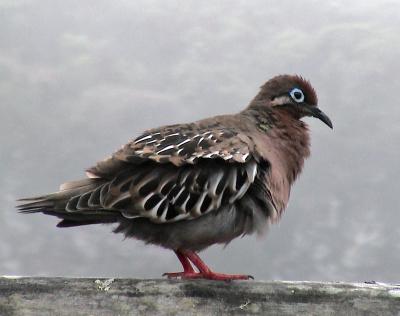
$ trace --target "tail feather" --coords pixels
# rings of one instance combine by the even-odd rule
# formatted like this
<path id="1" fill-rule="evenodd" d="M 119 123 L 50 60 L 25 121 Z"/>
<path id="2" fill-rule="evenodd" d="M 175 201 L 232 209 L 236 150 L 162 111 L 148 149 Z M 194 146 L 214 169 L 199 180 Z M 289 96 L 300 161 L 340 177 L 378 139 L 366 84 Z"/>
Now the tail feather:
<path id="1" fill-rule="evenodd" d="M 47 209 L 52 207 L 53 206 L 53 202 L 43 199 L 33 199 L 28 201 L 30 201 L 30 202 L 17 205 L 18 210 L 22 213 L 33 213 L 40 212 Z M 17 200 L 20 201 L 24 201 L 22 200 Z"/>
<path id="2" fill-rule="evenodd" d="M 33 213 L 42 212 L 48 210 L 56 211 L 59 207 L 63 200 L 59 198 L 57 199 L 56 199 L 52 196 L 57 194 L 53 193 L 48 196 L 49 197 L 43 196 L 28 198 L 27 198 L 16 200 L 19 202 L 26 202 L 21 204 L 17 205 L 17 209 L 22 213 Z"/>
<path id="3" fill-rule="evenodd" d="M 104 180 L 96 179 L 85 179 L 77 181 L 68 182 L 60 186 L 60 191 L 52 193 L 46 195 L 24 198 L 18 199 L 17 202 L 24 202 L 16 207 L 23 212 L 27 211 L 30 212 L 39 212 L 43 210 L 54 211 L 65 211 L 65 208 L 68 202 L 72 197 L 81 195 L 88 192 L 92 191 L 104 183 Z"/>
<path id="4" fill-rule="evenodd" d="M 56 216 L 63 219 L 57 226 L 60 227 L 67 227 L 100 223 L 110 223 L 115 221 L 118 215 L 115 211 L 98 209 L 90 207 L 89 200 L 92 199 L 92 205 L 100 206 L 98 194 L 92 194 L 97 191 L 108 181 L 98 178 L 89 178 L 81 180 L 68 182 L 60 186 L 60 191 L 46 195 L 19 199 L 18 202 L 23 202 L 16 206 L 21 213 L 36 213 L 40 212 L 49 215 Z"/>
<path id="5" fill-rule="evenodd" d="M 64 219 L 56 225 L 58 226 L 56 227 L 64 228 L 80 226 L 97 224 L 101 224 L 104 223 L 97 220 L 76 221 L 65 219 Z"/>
<path id="6" fill-rule="evenodd" d="M 60 185 L 60 186 L 59 190 L 62 191 L 75 190 L 81 188 L 83 189 L 89 187 L 87 186 L 92 186 L 92 184 L 101 182 L 102 184 L 103 180 L 96 178 L 86 178 L 84 179 L 66 182 Z"/>

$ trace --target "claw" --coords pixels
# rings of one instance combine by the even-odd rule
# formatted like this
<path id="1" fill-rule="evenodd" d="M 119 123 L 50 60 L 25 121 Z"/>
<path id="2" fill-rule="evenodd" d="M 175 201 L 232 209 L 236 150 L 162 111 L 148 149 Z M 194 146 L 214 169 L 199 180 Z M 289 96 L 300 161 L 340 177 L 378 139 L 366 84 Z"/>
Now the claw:
<path id="1" fill-rule="evenodd" d="M 254 279 L 254 277 L 250 275 L 230 274 L 217 273 L 212 271 L 200 258 L 195 252 L 186 250 L 176 250 L 175 252 L 179 259 L 185 271 L 181 272 L 164 273 L 163 276 L 170 278 L 193 279 L 203 279 L 223 281 L 241 280 L 245 280 Z M 195 271 L 192 266 L 192 264 L 197 268 L 199 272 Z"/>
<path id="2" fill-rule="evenodd" d="M 179 272 L 165 273 L 162 275 L 171 278 L 192 279 L 204 279 L 213 280 L 224 281 L 241 280 L 245 280 L 254 279 L 254 277 L 250 275 L 240 275 L 232 274 L 234 275 L 212 272 L 211 271 L 207 273 L 197 272 Z"/>

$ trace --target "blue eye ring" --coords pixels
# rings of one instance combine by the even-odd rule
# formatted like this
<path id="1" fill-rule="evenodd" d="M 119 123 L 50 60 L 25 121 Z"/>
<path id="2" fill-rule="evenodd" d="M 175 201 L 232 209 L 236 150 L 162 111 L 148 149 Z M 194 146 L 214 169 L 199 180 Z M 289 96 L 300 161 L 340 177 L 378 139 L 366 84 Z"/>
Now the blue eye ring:
<path id="1" fill-rule="evenodd" d="M 289 92 L 290 96 L 295 102 L 299 103 L 304 102 L 305 98 L 304 94 L 302 90 L 298 88 L 294 88 Z"/>

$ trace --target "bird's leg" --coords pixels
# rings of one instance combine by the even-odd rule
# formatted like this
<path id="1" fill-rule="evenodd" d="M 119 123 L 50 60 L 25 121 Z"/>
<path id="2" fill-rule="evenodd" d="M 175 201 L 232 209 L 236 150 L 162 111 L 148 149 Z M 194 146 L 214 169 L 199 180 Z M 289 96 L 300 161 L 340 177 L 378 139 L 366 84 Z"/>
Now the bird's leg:
<path id="1" fill-rule="evenodd" d="M 186 279 L 199 279 L 197 278 L 205 279 L 226 281 L 237 280 L 244 280 L 253 279 L 253 277 L 249 275 L 238 275 L 234 274 L 232 275 L 213 272 L 200 258 L 194 251 L 182 250 L 176 250 L 175 252 L 181 262 L 185 272 L 175 273 L 167 273 L 163 274 L 170 278 L 174 278 L 180 277 Z M 190 262 L 199 270 L 199 272 L 195 272 Z"/>
<path id="2" fill-rule="evenodd" d="M 193 265 L 199 269 L 200 278 L 215 280 L 231 281 L 232 280 L 243 280 L 254 279 L 253 277 L 249 275 L 231 274 L 226 274 L 213 272 L 201 259 L 194 251 L 185 251 L 187 250 L 181 252 L 193 263 Z"/>
<path id="3" fill-rule="evenodd" d="M 164 273 L 163 276 L 167 276 L 168 278 L 172 278 L 185 277 L 185 275 L 192 275 L 197 274 L 193 268 L 190 262 L 187 257 L 186 257 L 178 250 L 176 250 L 174 251 L 181 263 L 183 267 L 184 271 L 182 272 L 176 272 L 168 273 Z"/>

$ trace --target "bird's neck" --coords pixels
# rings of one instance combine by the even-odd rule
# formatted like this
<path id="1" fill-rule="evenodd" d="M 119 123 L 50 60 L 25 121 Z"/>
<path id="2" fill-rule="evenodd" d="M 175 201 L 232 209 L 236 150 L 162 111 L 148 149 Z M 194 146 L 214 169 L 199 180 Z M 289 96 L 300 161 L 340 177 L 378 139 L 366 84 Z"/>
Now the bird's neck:
<path id="1" fill-rule="evenodd" d="M 304 161 L 310 154 L 310 139 L 307 124 L 291 115 L 286 111 L 281 109 L 269 108 L 265 108 L 262 110 L 249 108 L 245 110 L 247 115 L 251 116 L 260 136 L 261 141 L 265 146 L 256 146 L 259 148 L 266 148 L 265 157 L 274 164 L 279 165 L 285 173 L 286 178 L 290 184 L 297 178 L 303 167 Z"/>
<path id="2" fill-rule="evenodd" d="M 275 143 L 278 149 L 283 153 L 285 162 L 287 169 L 287 176 L 291 184 L 294 181 L 302 170 L 304 164 L 304 160 L 310 155 L 310 138 L 307 124 L 304 122 L 288 114 L 286 111 L 277 110 L 275 111 L 276 122 L 270 134 L 270 135 L 276 139 Z"/>

